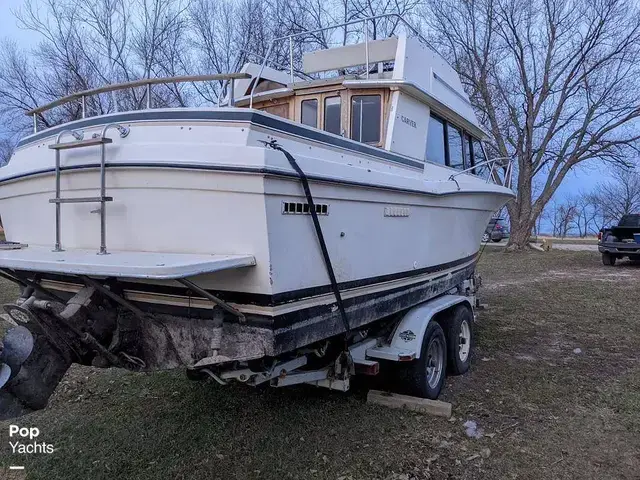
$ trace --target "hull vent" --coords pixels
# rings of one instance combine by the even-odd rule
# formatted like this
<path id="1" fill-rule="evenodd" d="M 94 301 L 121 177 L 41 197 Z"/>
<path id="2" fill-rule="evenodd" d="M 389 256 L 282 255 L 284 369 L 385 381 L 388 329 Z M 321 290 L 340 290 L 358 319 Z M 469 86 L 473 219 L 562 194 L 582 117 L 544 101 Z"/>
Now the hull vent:
<path id="1" fill-rule="evenodd" d="M 301 215 L 310 214 L 310 209 L 308 203 L 296 202 L 282 202 L 282 214 Z M 328 204 L 315 204 L 316 212 L 319 215 L 328 215 Z"/>

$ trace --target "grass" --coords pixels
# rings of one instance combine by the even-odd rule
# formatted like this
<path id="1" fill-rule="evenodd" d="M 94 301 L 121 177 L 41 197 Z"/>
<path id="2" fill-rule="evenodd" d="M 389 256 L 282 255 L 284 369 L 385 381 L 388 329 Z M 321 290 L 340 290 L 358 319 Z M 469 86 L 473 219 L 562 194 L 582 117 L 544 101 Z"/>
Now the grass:
<path id="1" fill-rule="evenodd" d="M 480 295 L 490 308 L 480 312 L 475 359 L 468 375 L 448 379 L 442 399 L 454 403 L 454 418 L 450 420 L 365 404 L 366 389 L 362 386 L 347 394 L 305 387 L 261 390 L 189 382 L 181 372 L 141 374 L 73 367 L 47 409 L 13 422 L 26 426 L 36 425 L 42 432 L 39 440 L 54 444 L 56 451 L 49 455 L 11 456 L 5 443 L 0 454 L 0 465 L 25 464 L 26 479 L 97 479 L 306 478 L 316 479 L 531 478 L 636 479 L 640 470 L 640 371 L 640 325 L 638 321 L 640 268 L 626 263 L 614 268 L 602 267 L 597 253 L 564 251 L 515 253 L 486 249 L 478 267 L 485 283 Z M 465 436 L 463 422 L 474 419 L 486 434 L 474 440 Z M 8 422 L 0 423 L 0 436 L 7 438 Z"/>

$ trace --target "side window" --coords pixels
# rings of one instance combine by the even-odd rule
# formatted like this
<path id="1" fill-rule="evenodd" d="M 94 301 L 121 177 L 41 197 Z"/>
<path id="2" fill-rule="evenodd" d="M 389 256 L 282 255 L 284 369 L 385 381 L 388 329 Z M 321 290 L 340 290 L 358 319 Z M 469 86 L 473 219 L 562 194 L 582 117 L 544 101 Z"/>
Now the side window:
<path id="1" fill-rule="evenodd" d="M 464 137 L 464 150 L 465 160 L 465 168 L 469 168 L 473 165 L 472 156 L 472 146 L 471 137 L 467 134 L 465 132 Z"/>
<path id="2" fill-rule="evenodd" d="M 366 143 L 378 143 L 380 139 L 381 109 L 381 95 L 360 95 L 351 97 L 351 139 Z"/>
<path id="3" fill-rule="evenodd" d="M 317 128 L 318 106 L 318 99 L 309 99 L 301 102 L 301 122 L 302 124 Z"/>
<path id="4" fill-rule="evenodd" d="M 473 164 L 476 165 L 486 160 L 480 141 L 474 138 L 472 140 L 473 160 Z M 489 168 L 485 165 L 483 165 L 475 169 L 475 174 L 484 178 L 488 175 Z"/>
<path id="5" fill-rule="evenodd" d="M 463 144 L 461 131 L 449 123 L 447 126 L 449 154 L 449 164 L 451 167 L 463 170 L 465 167 L 463 159 Z"/>
<path id="6" fill-rule="evenodd" d="M 427 138 L 426 159 L 429 161 L 439 163 L 444 165 L 445 161 L 444 122 L 435 117 L 431 116 L 429 122 Z"/>
<path id="7" fill-rule="evenodd" d="M 330 97 L 325 99 L 324 104 L 324 130 L 341 136 L 341 98 L 337 96 L 335 97 Z"/>

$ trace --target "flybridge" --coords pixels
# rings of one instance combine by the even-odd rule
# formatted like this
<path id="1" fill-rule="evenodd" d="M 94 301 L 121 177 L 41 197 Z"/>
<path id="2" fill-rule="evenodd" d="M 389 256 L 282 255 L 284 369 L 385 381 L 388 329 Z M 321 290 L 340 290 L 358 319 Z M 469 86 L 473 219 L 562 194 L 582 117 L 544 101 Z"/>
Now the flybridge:
<path id="1" fill-rule="evenodd" d="M 222 82 L 225 94 L 220 97 L 225 105 L 233 106 L 235 100 L 249 97 L 249 106 L 253 105 L 254 97 L 273 89 L 268 87 L 262 92 L 260 86 L 266 80 L 282 86 L 291 86 L 309 81 L 299 77 L 328 72 L 363 67 L 364 71 L 353 76 L 346 76 L 345 80 L 353 81 L 376 79 L 376 85 L 398 88 L 423 101 L 432 103 L 431 107 L 446 117 L 451 113 L 477 136 L 482 138 L 483 134 L 456 73 L 444 59 L 428 46 L 428 41 L 399 14 L 385 14 L 365 18 L 274 39 L 259 69 L 246 72 L 182 76 L 162 78 L 150 78 L 109 85 L 72 94 L 26 112 L 34 118 L 34 133 L 38 128 L 38 116 L 53 108 L 72 102 L 80 102 L 83 119 L 90 115 L 87 106 L 87 99 L 94 95 L 135 88 L 145 88 L 144 103 L 148 109 L 153 108 L 152 89 L 153 85 L 205 82 Z M 329 49 L 306 52 L 303 56 L 301 69 L 295 64 L 293 48 L 294 42 L 314 34 L 356 25 L 361 27 L 362 42 Z M 371 40 L 369 36 L 370 24 L 385 19 L 395 19 L 410 35 Z M 283 71 L 269 67 L 271 53 L 274 47 L 287 40 L 290 46 L 288 72 Z M 392 64 L 392 76 L 385 75 L 383 64 Z M 366 88 L 366 83 L 357 86 Z"/>

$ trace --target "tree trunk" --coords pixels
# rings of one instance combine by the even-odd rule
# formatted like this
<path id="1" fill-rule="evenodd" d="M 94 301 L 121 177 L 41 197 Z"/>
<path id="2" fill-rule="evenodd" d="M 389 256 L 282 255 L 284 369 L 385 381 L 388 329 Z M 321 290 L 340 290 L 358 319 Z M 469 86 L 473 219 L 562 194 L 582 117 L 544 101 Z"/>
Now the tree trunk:
<path id="1" fill-rule="evenodd" d="M 511 221 L 511 231 L 507 248 L 510 250 L 523 250 L 529 248 L 529 244 L 533 225 L 526 219 L 524 219 L 520 222 Z"/>
<path id="2" fill-rule="evenodd" d="M 509 202 L 506 206 L 509 213 L 511 232 L 507 246 L 508 250 L 523 250 L 529 248 L 529 242 L 532 230 L 539 215 L 533 215 L 532 188 L 532 184 L 531 175 L 529 175 L 530 166 L 521 157 L 518 159 L 519 173 L 517 183 L 517 196 L 515 201 Z"/>

